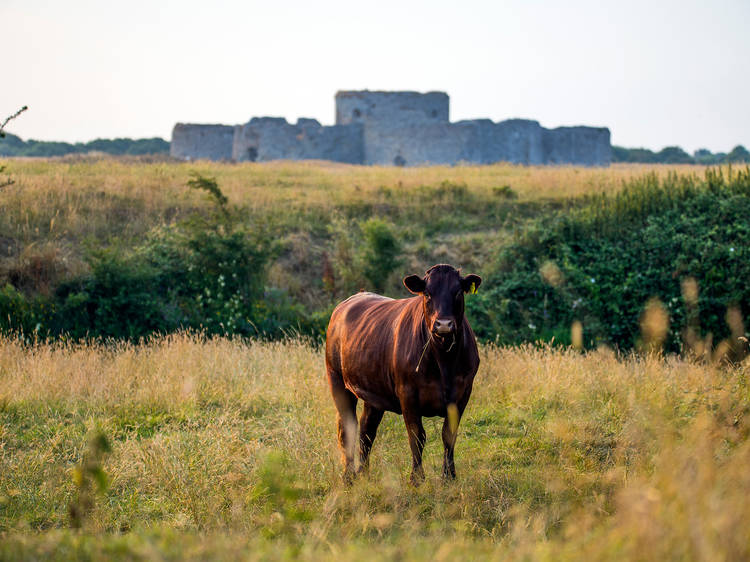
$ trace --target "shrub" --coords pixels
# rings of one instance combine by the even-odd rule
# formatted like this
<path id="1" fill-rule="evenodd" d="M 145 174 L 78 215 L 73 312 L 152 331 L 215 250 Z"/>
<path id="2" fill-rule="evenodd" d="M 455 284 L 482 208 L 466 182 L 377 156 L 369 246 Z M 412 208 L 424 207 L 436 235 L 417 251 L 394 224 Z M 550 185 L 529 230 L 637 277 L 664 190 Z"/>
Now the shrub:
<path id="1" fill-rule="evenodd" d="M 379 219 L 371 218 L 360 225 L 362 231 L 363 243 L 360 252 L 360 260 L 363 265 L 363 273 L 377 292 L 384 292 L 388 278 L 403 263 L 400 255 L 402 250 L 401 245 L 396 236 L 391 225 Z"/>
<path id="2" fill-rule="evenodd" d="M 333 239 L 334 249 L 331 264 L 334 271 L 327 283 L 332 286 L 334 295 L 345 296 L 362 289 L 374 290 L 381 293 L 385 292 L 389 277 L 402 263 L 402 246 L 395 233 L 393 225 L 375 217 L 362 221 L 337 219 L 332 222 L 329 229 Z"/>
<path id="3" fill-rule="evenodd" d="M 750 169 L 727 176 L 720 171 L 708 171 L 703 181 L 694 176 L 671 176 L 662 181 L 651 175 L 634 181 L 617 195 L 584 199 L 580 208 L 564 215 L 538 220 L 498 256 L 482 297 L 468 301 L 469 312 L 477 318 L 477 334 L 507 343 L 540 339 L 570 342 L 569 328 L 576 319 L 582 322 L 588 346 L 602 341 L 626 349 L 634 345 L 640 331 L 639 319 L 647 301 L 656 296 L 664 305 L 671 321 L 666 340 L 667 349 L 678 350 L 685 346 L 684 332 L 691 308 L 680 293 L 683 281 L 695 278 L 700 289 L 697 319 L 705 334 L 721 339 L 730 333 L 725 318 L 728 307 L 737 306 L 745 317 L 750 311 L 750 255 L 745 242 L 750 235 Z M 550 263 L 560 272 L 550 281 Z"/>
<path id="4" fill-rule="evenodd" d="M 54 304 L 48 299 L 43 297 L 29 298 L 10 284 L 6 284 L 4 287 L 0 287 L 0 333 L 13 333 L 28 336 L 45 336 L 52 317 L 54 313 Z"/>
<path id="5" fill-rule="evenodd" d="M 153 230 L 142 245 L 130 251 L 115 249 L 95 251 L 89 255 L 90 274 L 61 284 L 54 295 L 57 305 L 55 319 L 49 326 L 51 332 L 76 337 L 105 337 L 137 339 L 156 333 L 164 333 L 182 329 L 194 329 L 209 333 L 256 335 L 271 332 L 277 335 L 294 323 L 292 317 L 299 311 L 277 294 L 276 301 L 282 304 L 277 311 L 261 304 L 266 295 L 265 286 L 267 266 L 276 248 L 263 228 L 247 226 L 237 210 L 226 208 L 227 201 L 214 180 L 194 175 L 192 187 L 207 189 L 217 204 L 217 212 L 206 216 L 195 216 L 181 223 Z"/>
<path id="6" fill-rule="evenodd" d="M 88 259 L 91 269 L 90 275 L 61 284 L 56 293 L 56 299 L 59 304 L 57 318 L 53 331 L 67 334 L 75 338 L 92 337 L 107 337 L 133 339 L 142 338 L 154 332 L 167 332 L 178 327 L 180 322 L 172 323 L 164 312 L 166 304 L 162 287 L 160 272 L 147 263 L 132 256 L 113 250 L 94 252 Z"/>

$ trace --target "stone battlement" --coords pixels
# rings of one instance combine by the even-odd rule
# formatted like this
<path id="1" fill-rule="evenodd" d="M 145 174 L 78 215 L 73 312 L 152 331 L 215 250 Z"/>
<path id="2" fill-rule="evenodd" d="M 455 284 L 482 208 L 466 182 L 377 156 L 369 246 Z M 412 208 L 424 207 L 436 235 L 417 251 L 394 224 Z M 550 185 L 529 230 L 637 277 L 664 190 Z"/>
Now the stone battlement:
<path id="1" fill-rule="evenodd" d="M 591 166 L 607 166 L 612 161 L 609 129 L 579 126 L 544 129 L 536 120 L 512 119 L 495 123 L 488 119 L 469 120 L 450 123 L 449 118 L 449 96 L 442 92 L 339 91 L 336 95 L 336 125 L 324 126 L 314 119 L 300 118 L 294 126 L 283 118 L 255 117 L 242 126 L 177 124 L 173 131 L 170 154 L 176 158 L 246 161 L 321 159 L 356 164 L 397 165 L 455 164 L 460 162 L 486 164 L 503 161 L 521 164 L 575 164 Z"/>

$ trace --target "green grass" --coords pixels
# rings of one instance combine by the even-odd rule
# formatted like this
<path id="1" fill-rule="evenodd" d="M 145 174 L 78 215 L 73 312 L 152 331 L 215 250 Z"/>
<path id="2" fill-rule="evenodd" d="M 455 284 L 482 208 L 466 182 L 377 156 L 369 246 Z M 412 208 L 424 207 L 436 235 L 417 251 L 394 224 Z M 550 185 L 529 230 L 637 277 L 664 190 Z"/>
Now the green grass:
<path id="1" fill-rule="evenodd" d="M 584 354 L 548 348 L 484 348 L 475 390 L 460 429 L 456 453 L 458 481 L 445 483 L 440 477 L 442 456 L 438 420 L 427 420 L 426 482 L 416 490 L 408 484 L 410 460 L 402 418 L 387 413 L 375 444 L 370 475 L 345 488 L 341 483 L 333 407 L 324 377 L 322 351 L 301 342 L 255 343 L 177 335 L 136 345 L 21 344 L 5 338 L 0 344 L 0 559 L 208 559 L 343 559 L 347 558 L 425 560 L 461 558 L 560 559 L 743 559 L 750 553 L 747 519 L 750 396 L 746 366 L 730 369 L 655 357 L 618 359 L 605 351 Z M 105 435 L 112 449 L 100 462 L 110 484 L 103 493 L 93 492 L 93 505 L 80 530 L 74 530 L 67 509 L 81 499 L 82 487 L 73 480 L 83 458 L 92 458 L 89 440 L 96 434 Z"/>

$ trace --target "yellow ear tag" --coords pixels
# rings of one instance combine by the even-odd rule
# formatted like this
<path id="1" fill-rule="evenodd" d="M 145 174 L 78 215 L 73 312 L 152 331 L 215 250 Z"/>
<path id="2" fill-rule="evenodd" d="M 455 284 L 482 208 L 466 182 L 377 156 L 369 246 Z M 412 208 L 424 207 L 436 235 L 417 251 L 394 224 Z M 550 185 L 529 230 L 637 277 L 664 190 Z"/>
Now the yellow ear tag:
<path id="1" fill-rule="evenodd" d="M 476 285 L 473 281 L 470 287 L 470 293 L 472 294 L 476 294 L 477 292 Z"/>

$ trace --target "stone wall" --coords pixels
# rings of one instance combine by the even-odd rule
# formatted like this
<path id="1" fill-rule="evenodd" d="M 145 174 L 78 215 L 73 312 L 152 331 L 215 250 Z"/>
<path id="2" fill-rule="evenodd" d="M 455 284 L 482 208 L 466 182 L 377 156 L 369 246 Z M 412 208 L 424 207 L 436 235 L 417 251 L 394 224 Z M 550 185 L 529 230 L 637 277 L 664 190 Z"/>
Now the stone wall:
<path id="1" fill-rule="evenodd" d="M 542 138 L 544 154 L 544 163 L 551 164 L 576 164 L 588 166 L 609 166 L 612 156 L 611 152 L 610 133 L 609 129 L 578 126 L 579 127 L 561 127 L 553 129 L 544 129 Z"/>
<path id="2" fill-rule="evenodd" d="M 364 158 L 362 126 L 357 124 L 346 126 L 323 126 L 315 119 L 299 119 L 295 125 L 290 124 L 283 118 L 264 117 L 251 119 L 249 123 L 235 128 L 232 156 L 235 161 L 265 161 L 279 159 L 318 159 L 349 163 L 362 163 Z"/>
<path id="3" fill-rule="evenodd" d="M 475 143 L 476 131 L 472 125 L 444 123 L 414 123 L 391 127 L 364 125 L 365 164 L 408 166 L 431 164 L 453 164 L 463 161 L 472 161 L 470 147 Z"/>
<path id="4" fill-rule="evenodd" d="M 565 127 L 547 130 L 534 120 L 513 119 L 495 123 L 487 119 L 470 120 L 453 123 L 449 122 L 449 97 L 441 92 L 340 91 L 336 95 L 336 126 L 322 126 L 316 119 L 300 119 L 294 125 L 281 118 L 253 118 L 247 124 L 234 126 L 177 124 L 173 132 L 171 155 L 178 158 L 232 159 L 236 161 L 264 161 L 278 159 L 321 159 L 347 163 L 409 166 L 413 165 L 470 163 L 487 164 L 502 161 L 519 164 L 572 164 L 607 167 L 611 160 L 610 132 L 607 128 Z"/>
<path id="5" fill-rule="evenodd" d="M 365 125 L 364 135 L 367 164 L 390 165 L 455 164 L 459 162 L 485 164 L 504 162 L 523 164 L 540 164 L 544 162 L 542 139 L 544 130 L 537 121 L 523 120 L 512 120 L 494 123 L 490 120 L 468 120 L 454 123 L 414 123 L 390 126 Z"/>
<path id="6" fill-rule="evenodd" d="M 220 160 L 228 160 L 232 158 L 235 127 L 226 125 L 194 124 L 177 123 L 173 129 L 170 147 L 170 156 L 187 160 L 199 159 Z"/>
<path id="7" fill-rule="evenodd" d="M 545 163 L 542 143 L 544 130 L 537 121 L 520 119 L 512 119 L 493 124 L 482 137 L 481 143 L 482 147 L 482 154 L 481 163 L 509 162 L 516 164 L 536 165 Z"/>

